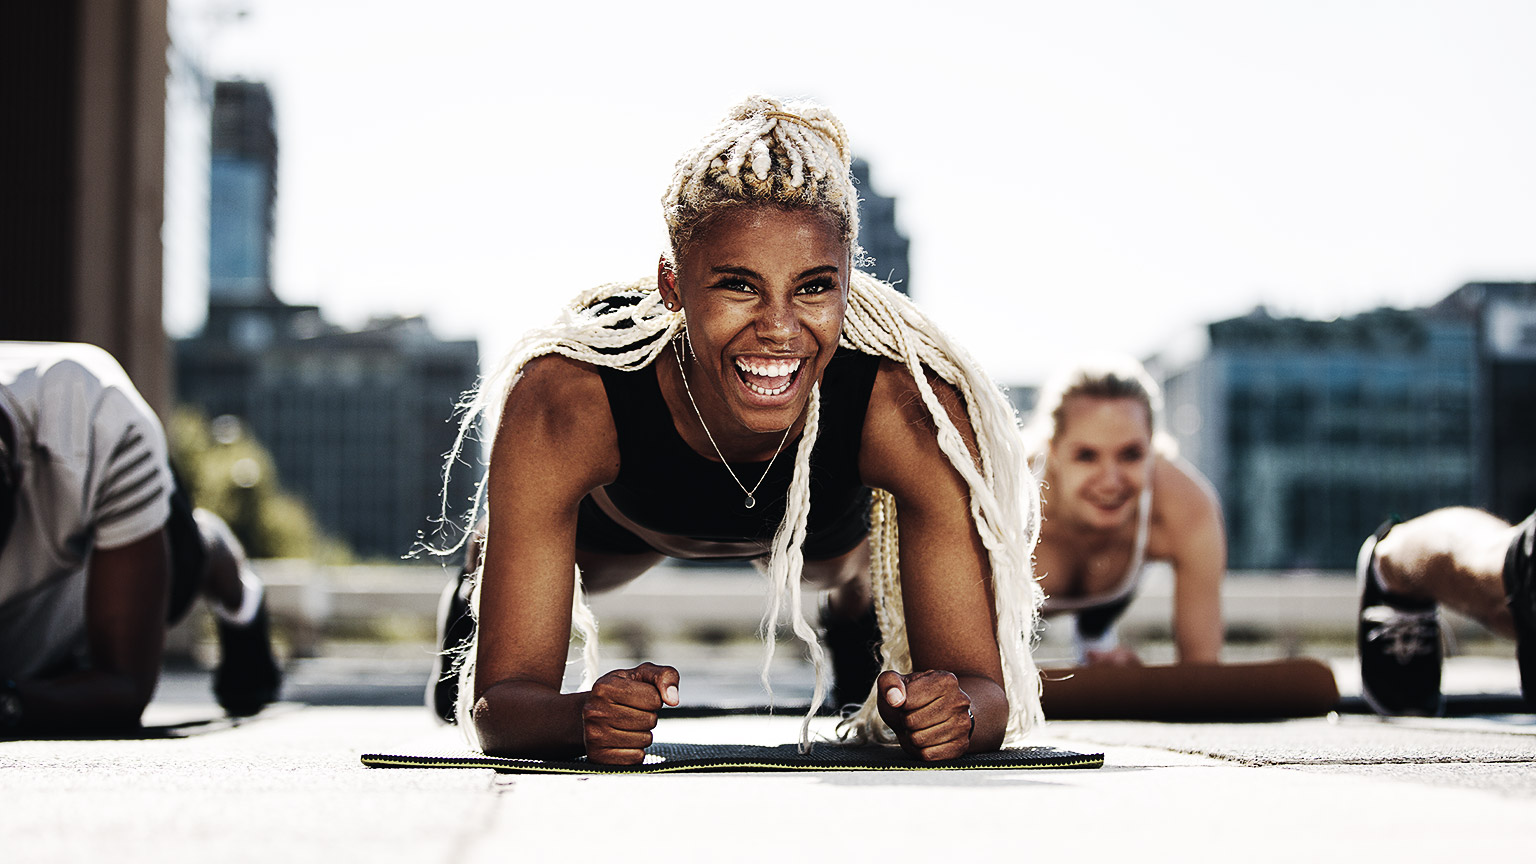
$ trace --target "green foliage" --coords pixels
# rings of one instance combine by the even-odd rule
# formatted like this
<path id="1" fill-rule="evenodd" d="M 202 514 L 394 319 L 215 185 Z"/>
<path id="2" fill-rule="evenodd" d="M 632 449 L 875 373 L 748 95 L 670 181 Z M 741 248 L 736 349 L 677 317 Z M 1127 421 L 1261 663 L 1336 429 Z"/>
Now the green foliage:
<path id="1" fill-rule="evenodd" d="M 252 558 L 308 558 L 340 563 L 350 559 L 350 553 L 342 542 L 322 534 L 306 504 L 281 489 L 272 457 L 236 417 L 224 415 L 211 422 L 195 409 L 183 406 L 175 410 L 167 427 L 172 462 L 192 494 L 193 503 L 224 518 Z"/>

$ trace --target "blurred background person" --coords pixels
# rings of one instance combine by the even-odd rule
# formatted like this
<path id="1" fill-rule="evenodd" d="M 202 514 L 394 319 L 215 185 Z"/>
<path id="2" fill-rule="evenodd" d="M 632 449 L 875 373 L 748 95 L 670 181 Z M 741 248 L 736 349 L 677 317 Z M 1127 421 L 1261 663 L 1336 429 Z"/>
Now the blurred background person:
<path id="1" fill-rule="evenodd" d="M 1075 617 L 1074 646 L 1078 664 L 1140 664 L 1135 651 L 1119 642 L 1115 623 L 1131 603 L 1148 562 L 1167 562 L 1174 569 L 1174 639 L 1180 663 L 1217 663 L 1224 642 L 1220 590 L 1227 564 L 1226 538 L 1220 505 L 1212 485 L 1191 465 L 1179 459 L 1172 441 L 1160 431 L 1161 396 L 1155 383 L 1135 359 L 1114 357 L 1076 365 L 1059 374 L 1043 391 L 1027 430 L 1035 468 L 1042 480 L 1044 500 L 1040 540 L 1035 552 L 1036 572 L 1046 596 L 1044 615 L 1070 613 Z"/>
<path id="2" fill-rule="evenodd" d="M 201 592 L 218 619 L 221 661 L 214 677 L 215 697 L 231 716 L 251 715 L 276 698 L 281 676 L 271 650 L 264 593 L 239 544 L 217 515 L 195 511 L 171 474 L 162 426 L 116 361 L 103 350 L 85 344 L 0 342 L 0 737 L 134 728 L 157 685 L 168 622 L 180 619 Z"/>
<path id="3" fill-rule="evenodd" d="M 1442 604 L 1475 620 L 1496 633 L 1516 639 L 1522 694 L 1527 706 L 1536 711 L 1536 569 L 1532 569 L 1536 543 L 1536 512 L 1516 526 L 1479 509 L 1455 507 L 1438 509 L 1397 525 L 1389 521 L 1363 543 L 1356 568 L 1361 593 L 1358 640 L 1363 696 L 1372 709 L 1383 715 L 1436 715 L 1442 711 L 1441 675 L 1443 656 L 1439 608 Z"/>

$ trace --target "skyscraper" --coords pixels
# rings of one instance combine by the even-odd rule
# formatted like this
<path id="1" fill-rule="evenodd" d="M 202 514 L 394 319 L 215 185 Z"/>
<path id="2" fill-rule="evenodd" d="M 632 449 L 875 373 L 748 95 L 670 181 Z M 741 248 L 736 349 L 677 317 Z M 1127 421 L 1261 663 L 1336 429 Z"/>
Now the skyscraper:
<path id="1" fill-rule="evenodd" d="M 1351 568 L 1360 541 L 1387 517 L 1409 518 L 1442 506 L 1478 506 L 1514 522 L 1536 508 L 1536 449 L 1529 444 L 1536 419 L 1536 283 L 1471 283 L 1425 309 L 1380 309 L 1330 321 L 1272 317 L 1265 309 L 1207 326 L 1208 344 L 1200 355 L 1184 359 L 1156 358 L 1149 365 L 1164 384 L 1168 424 L 1186 457 L 1211 478 L 1222 498 L 1233 568 Z"/>
<path id="2" fill-rule="evenodd" d="M 276 299 L 271 289 L 270 267 L 277 187 L 277 141 L 273 106 L 269 89 L 262 82 L 220 81 L 215 86 L 211 123 L 209 250 L 209 302 L 218 304 L 271 302 Z"/>
<path id="3" fill-rule="evenodd" d="M 446 341 L 436 338 L 422 318 L 381 317 L 359 330 L 346 330 L 326 322 L 318 307 L 285 304 L 271 285 L 271 252 L 275 221 L 278 149 L 272 98 L 264 83 L 241 81 L 216 84 L 211 137 L 208 318 L 202 333 L 175 344 L 179 401 L 199 407 L 210 418 L 228 414 L 240 418 L 272 454 L 282 484 L 307 502 L 323 528 L 363 556 L 397 557 L 411 550 L 419 534 L 432 531 L 431 515 L 438 512 L 444 462 L 457 430 L 451 418 L 459 398 L 478 378 L 478 347 L 474 340 Z M 478 474 L 475 447 L 453 471 L 465 490 Z"/>
<path id="4" fill-rule="evenodd" d="M 1462 322 L 1476 334 L 1478 371 L 1477 408 L 1474 414 L 1474 432 L 1478 461 L 1474 503 L 1510 521 L 1522 520 L 1536 508 L 1536 399 L 1536 283 L 1500 282 L 1478 282 L 1466 284 L 1429 309 L 1428 313 Z"/>
<path id="5" fill-rule="evenodd" d="M 860 268 L 883 280 L 890 282 L 901 292 L 911 297 L 908 255 L 909 241 L 897 228 L 895 220 L 896 199 L 876 192 L 871 184 L 869 163 L 860 158 L 854 158 L 851 169 L 860 198 L 860 231 L 858 242 L 872 260 L 871 264 Z"/>

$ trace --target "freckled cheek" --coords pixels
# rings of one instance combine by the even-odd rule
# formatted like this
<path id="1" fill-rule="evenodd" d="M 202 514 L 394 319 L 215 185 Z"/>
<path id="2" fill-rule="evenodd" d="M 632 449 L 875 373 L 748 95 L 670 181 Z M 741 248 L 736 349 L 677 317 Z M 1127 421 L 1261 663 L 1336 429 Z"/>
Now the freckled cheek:
<path id="1" fill-rule="evenodd" d="M 814 313 L 801 317 L 805 327 L 816 332 L 823 341 L 834 344 L 840 337 L 845 319 L 840 310 L 829 310 L 824 313 Z"/>
<path id="2" fill-rule="evenodd" d="M 690 323 L 688 331 L 696 353 L 710 353 L 721 350 L 740 334 L 751 327 L 751 316 L 716 313 L 707 317 L 701 315 L 699 320 Z"/>

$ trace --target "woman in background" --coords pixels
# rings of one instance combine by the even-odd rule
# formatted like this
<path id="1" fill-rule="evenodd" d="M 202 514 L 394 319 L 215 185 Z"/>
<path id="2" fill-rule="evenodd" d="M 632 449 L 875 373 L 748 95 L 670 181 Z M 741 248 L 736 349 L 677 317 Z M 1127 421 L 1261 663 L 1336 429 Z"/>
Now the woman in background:
<path id="1" fill-rule="evenodd" d="M 1171 441 L 1159 431 L 1160 394 L 1142 366 L 1127 357 L 1072 367 L 1046 387 L 1032 417 L 1029 433 L 1036 471 L 1044 488 L 1043 518 L 1035 565 L 1046 597 L 1044 615 L 1071 613 L 1075 616 L 1074 640 L 1078 664 L 1140 664 L 1135 651 L 1119 642 L 1116 623 L 1133 598 L 1147 563 L 1166 561 L 1174 571 L 1173 633 L 1180 663 L 1217 663 L 1223 641 L 1220 590 L 1226 567 L 1226 540 L 1219 502 L 1212 486 L 1194 467 L 1176 457 Z"/>

